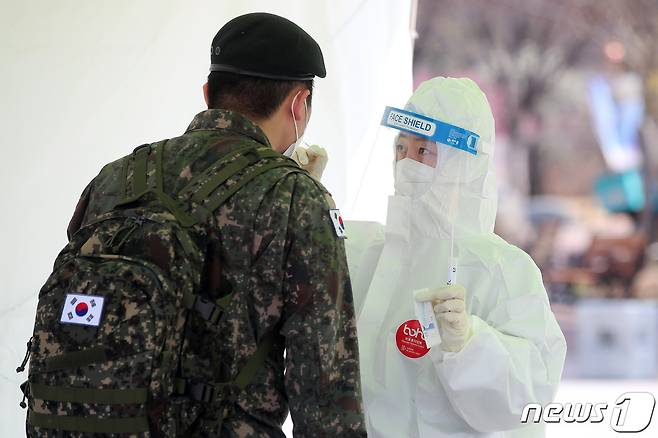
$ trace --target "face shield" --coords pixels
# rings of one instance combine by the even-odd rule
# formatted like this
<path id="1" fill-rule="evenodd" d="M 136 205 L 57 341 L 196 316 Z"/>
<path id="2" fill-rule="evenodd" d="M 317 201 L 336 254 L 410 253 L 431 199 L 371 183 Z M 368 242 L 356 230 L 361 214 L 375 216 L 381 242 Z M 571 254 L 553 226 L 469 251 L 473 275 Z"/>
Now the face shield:
<path id="1" fill-rule="evenodd" d="M 389 194 L 416 200 L 435 193 L 433 200 L 442 211 L 442 220 L 452 222 L 456 219 L 459 196 L 466 182 L 477 184 L 471 190 L 481 191 L 484 182 L 478 185 L 470 173 L 471 158 L 478 155 L 479 135 L 459 126 L 406 110 L 387 106 L 381 120 L 380 129 L 357 193 L 355 204 L 363 203 L 370 205 L 376 203 L 384 205 Z M 377 220 L 377 216 L 364 219 Z M 368 207 L 368 211 L 377 210 Z M 440 218 L 434 218 L 434 223 Z"/>
<path id="2" fill-rule="evenodd" d="M 488 149 L 479 134 L 461 126 L 401 108 L 386 107 L 381 120 L 379 133 L 367 168 L 357 198 L 357 203 L 388 205 L 386 221 L 389 228 L 409 228 L 422 240 L 424 236 L 431 238 L 449 239 L 451 259 L 454 259 L 453 249 L 455 234 L 466 234 L 469 229 L 477 229 L 481 200 L 486 196 L 489 161 L 486 156 Z M 370 207 L 369 211 L 376 212 L 377 207 Z M 376 216 L 366 220 L 382 220 Z"/>
<path id="3" fill-rule="evenodd" d="M 458 190 L 460 186 L 459 182 L 466 176 L 466 168 L 470 163 L 467 157 L 459 155 L 459 150 L 477 156 L 477 144 L 479 140 L 479 135 L 460 127 L 406 110 L 391 107 L 387 107 L 382 118 L 381 125 L 398 131 L 395 138 L 394 156 L 395 180 L 395 194 L 417 198 L 430 191 L 436 178 L 440 178 L 445 182 L 455 182 Z"/>

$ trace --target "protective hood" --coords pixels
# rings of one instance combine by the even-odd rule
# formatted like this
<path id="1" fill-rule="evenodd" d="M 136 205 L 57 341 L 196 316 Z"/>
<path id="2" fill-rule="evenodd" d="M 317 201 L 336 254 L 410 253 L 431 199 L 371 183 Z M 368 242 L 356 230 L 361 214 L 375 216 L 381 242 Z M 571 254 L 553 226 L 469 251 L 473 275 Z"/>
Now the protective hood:
<path id="1" fill-rule="evenodd" d="M 495 177 L 493 157 L 495 133 L 494 118 L 486 96 L 474 82 L 467 78 L 454 78 L 436 77 L 421 84 L 411 97 L 405 106 L 405 110 L 475 133 L 479 138 L 475 144 L 464 148 L 438 143 L 437 160 L 434 177 L 429 188 L 410 203 L 416 217 L 421 217 L 431 222 L 421 224 L 418 231 L 437 237 L 450 233 L 450 228 L 454 226 L 455 236 L 493 233 L 497 204 L 497 189 Z M 441 138 L 440 134 L 434 133 L 433 138 Z M 447 141 L 450 142 L 449 131 Z"/>

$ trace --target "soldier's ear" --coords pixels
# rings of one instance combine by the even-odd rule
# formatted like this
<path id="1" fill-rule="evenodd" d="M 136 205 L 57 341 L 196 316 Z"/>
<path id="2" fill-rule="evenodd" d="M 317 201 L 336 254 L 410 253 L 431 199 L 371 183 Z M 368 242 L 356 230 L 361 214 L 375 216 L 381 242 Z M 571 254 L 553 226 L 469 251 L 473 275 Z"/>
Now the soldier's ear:
<path id="1" fill-rule="evenodd" d="M 208 86 L 208 82 L 205 82 L 203 86 L 203 93 L 205 102 L 208 108 L 209 108 L 209 103 Z"/>
<path id="2" fill-rule="evenodd" d="M 308 117 L 307 108 L 305 105 L 306 100 L 310 94 L 310 90 L 300 87 L 296 87 L 290 94 L 291 103 L 289 105 L 289 109 L 291 106 L 293 116 L 297 122 L 302 122 L 303 124 Z"/>

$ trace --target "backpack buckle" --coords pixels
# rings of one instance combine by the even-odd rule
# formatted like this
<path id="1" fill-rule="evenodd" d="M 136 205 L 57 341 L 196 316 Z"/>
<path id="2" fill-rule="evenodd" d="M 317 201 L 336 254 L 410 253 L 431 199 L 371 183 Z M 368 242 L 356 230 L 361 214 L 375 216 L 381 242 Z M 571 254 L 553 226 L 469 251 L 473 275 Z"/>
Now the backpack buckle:
<path id="1" fill-rule="evenodd" d="M 232 403 L 237 399 L 237 392 L 235 387 L 229 383 L 222 383 L 215 385 L 199 382 L 200 383 L 188 384 L 186 393 L 192 398 L 197 401 L 205 403 L 227 402 Z"/>
<path id="2" fill-rule="evenodd" d="M 220 316 L 222 312 L 216 304 L 204 298 L 197 296 L 194 303 L 192 308 L 205 320 L 210 323 L 214 324 L 218 321 Z"/>
<path id="3" fill-rule="evenodd" d="M 202 402 L 207 403 L 211 402 L 214 398 L 215 394 L 215 387 L 204 383 L 197 383 L 188 386 L 188 393 L 194 400 Z"/>
<path id="4" fill-rule="evenodd" d="M 230 293 L 216 300 L 204 298 L 201 296 L 190 292 L 186 292 L 183 297 L 183 304 L 187 310 L 196 312 L 198 315 L 206 321 L 212 324 L 217 324 L 224 311 L 230 303 L 234 293 Z"/>

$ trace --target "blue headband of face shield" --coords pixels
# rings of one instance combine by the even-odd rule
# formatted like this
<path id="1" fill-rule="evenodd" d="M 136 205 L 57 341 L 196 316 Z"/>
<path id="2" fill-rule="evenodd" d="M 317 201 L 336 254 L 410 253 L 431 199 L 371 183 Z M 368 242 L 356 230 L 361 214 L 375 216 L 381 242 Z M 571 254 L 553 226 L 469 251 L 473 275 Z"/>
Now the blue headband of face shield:
<path id="1" fill-rule="evenodd" d="M 480 136 L 468 130 L 437 120 L 405 110 L 387 106 L 381 121 L 381 125 L 408 132 L 412 134 L 424 137 L 436 142 L 477 155 L 477 147 Z"/>

